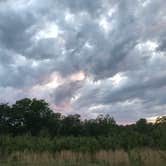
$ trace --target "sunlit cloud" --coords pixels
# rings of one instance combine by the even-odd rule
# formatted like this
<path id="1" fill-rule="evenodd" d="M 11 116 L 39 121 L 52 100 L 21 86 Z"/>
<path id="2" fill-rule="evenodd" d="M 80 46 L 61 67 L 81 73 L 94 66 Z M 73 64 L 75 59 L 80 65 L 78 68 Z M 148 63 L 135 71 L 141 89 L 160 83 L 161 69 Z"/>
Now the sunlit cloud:
<path id="1" fill-rule="evenodd" d="M 125 77 L 122 73 L 117 73 L 117 74 L 110 78 L 112 82 L 113 86 L 118 87 L 118 86 L 122 86 L 124 82 L 125 83 L 127 79 L 126 75 Z"/>
<path id="2" fill-rule="evenodd" d="M 109 32 L 112 30 L 112 26 L 110 22 L 109 23 L 105 17 L 103 17 L 103 19 L 102 17 L 99 23 L 99 24 L 107 34 Z"/>
<path id="3" fill-rule="evenodd" d="M 43 26 L 45 27 L 37 33 L 35 37 L 36 39 L 37 40 L 45 38 L 57 38 L 60 31 L 58 26 L 56 25 L 58 24 L 52 23 L 47 23 Z"/>
<path id="4" fill-rule="evenodd" d="M 84 72 L 82 71 L 79 72 L 71 75 L 69 79 L 72 81 L 81 81 L 85 79 L 86 77 Z"/>

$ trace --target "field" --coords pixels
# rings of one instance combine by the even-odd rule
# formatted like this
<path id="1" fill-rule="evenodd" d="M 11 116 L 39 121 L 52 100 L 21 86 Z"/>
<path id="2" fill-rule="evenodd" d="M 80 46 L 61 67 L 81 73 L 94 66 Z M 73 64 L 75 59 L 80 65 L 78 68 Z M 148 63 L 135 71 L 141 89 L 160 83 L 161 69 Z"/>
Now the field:
<path id="1" fill-rule="evenodd" d="M 9 155 L 7 155 L 1 154 L 1 158 L 0 165 L 3 166 L 165 166 L 166 164 L 166 151 L 155 150 L 147 149 L 135 149 L 127 152 L 123 151 L 124 150 L 109 151 L 105 151 L 91 152 L 93 153 L 87 152 L 80 152 L 64 151 L 52 153 L 48 152 L 36 153 L 26 151 L 22 152 L 14 152 Z"/>
<path id="2" fill-rule="evenodd" d="M 65 116 L 59 113 L 56 113 L 49 109 L 49 104 L 43 100 L 31 99 L 26 98 L 16 102 L 16 103 L 11 106 L 7 104 L 0 104 L 0 166 L 166 166 L 166 116 L 160 117 L 156 120 L 156 123 L 149 123 L 144 119 L 139 119 L 136 123 L 128 125 L 118 125 L 114 119 L 114 118 L 109 115 L 100 115 L 94 119 L 81 119 L 81 116 L 77 114 L 73 115 L 67 115 Z"/>

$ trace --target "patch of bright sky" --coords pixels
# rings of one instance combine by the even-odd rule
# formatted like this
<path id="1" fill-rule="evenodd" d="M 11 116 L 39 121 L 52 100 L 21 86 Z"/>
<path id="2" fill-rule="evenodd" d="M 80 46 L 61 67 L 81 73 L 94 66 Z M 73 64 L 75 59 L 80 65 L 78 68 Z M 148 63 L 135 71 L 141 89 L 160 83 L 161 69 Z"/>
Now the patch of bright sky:
<path id="1" fill-rule="evenodd" d="M 93 49 L 93 45 L 92 45 L 87 41 L 84 46 L 85 48 L 89 49 Z"/>
<path id="2" fill-rule="evenodd" d="M 18 66 L 24 66 L 27 62 L 27 58 L 26 60 L 25 56 L 19 55 L 19 54 L 15 56 L 18 58 L 15 58 L 15 65 Z"/>
<path id="3" fill-rule="evenodd" d="M 31 59 L 27 59 L 26 57 L 19 54 L 14 55 L 16 56 L 15 61 L 15 63 L 10 66 L 12 66 L 17 68 L 19 66 L 30 66 L 35 68 L 36 67 L 40 64 L 40 61 L 36 61 Z"/>
<path id="4" fill-rule="evenodd" d="M 136 46 L 136 50 L 137 48 L 139 52 L 140 51 L 141 54 L 140 55 L 145 57 L 149 57 L 149 65 L 153 65 L 154 63 L 156 66 L 156 61 L 161 61 L 159 60 L 164 59 L 162 53 L 157 51 L 158 45 L 159 47 L 158 43 L 150 40 L 147 41 L 142 43 L 140 43 Z"/>
<path id="5" fill-rule="evenodd" d="M 108 12 L 108 16 L 111 17 L 112 17 L 115 12 L 116 12 L 117 8 L 117 6 L 115 6 L 115 7 L 110 9 Z"/>
<path id="6" fill-rule="evenodd" d="M 75 18 L 74 14 L 69 13 L 71 12 L 66 12 L 65 17 L 66 22 L 70 22 L 71 23 L 72 22 L 73 23 L 75 19 Z"/>
<path id="7" fill-rule="evenodd" d="M 145 7 L 152 1 L 150 0 L 139 0 L 140 3 L 141 1 L 142 6 Z"/>
<path id="8" fill-rule="evenodd" d="M 149 123 L 155 123 L 157 119 L 158 118 L 162 118 L 160 117 L 166 116 L 166 114 L 164 114 L 160 116 L 154 116 L 146 118 Z"/>
<path id="9" fill-rule="evenodd" d="M 147 120 L 147 122 L 151 123 L 155 123 L 155 122 L 158 117 L 159 116 L 155 116 L 146 118 Z"/>
<path id="10" fill-rule="evenodd" d="M 113 7 L 106 12 L 104 16 L 103 14 L 99 20 L 99 24 L 100 26 L 104 31 L 105 33 L 109 33 L 113 28 L 114 21 L 113 21 L 112 17 L 115 12 L 116 12 L 117 8 L 117 6 Z"/>
<path id="11" fill-rule="evenodd" d="M 59 76 L 54 73 L 53 75 L 52 73 L 50 80 L 44 84 L 38 84 L 26 90 L 25 89 L 23 90 L 27 92 L 27 94 L 30 94 L 30 97 L 34 97 L 35 96 L 36 98 L 40 98 L 47 99 L 51 104 L 51 97 L 50 95 L 54 89 L 60 85 L 61 83 Z"/>
<path id="12" fill-rule="evenodd" d="M 92 83 L 95 85 L 101 85 L 102 81 L 100 80 L 98 80 Z"/>
<path id="13" fill-rule="evenodd" d="M 36 67 L 40 64 L 36 61 L 33 61 L 32 64 L 33 67 Z"/>
<path id="14" fill-rule="evenodd" d="M 110 22 L 108 21 L 106 17 L 102 17 L 99 22 L 100 27 L 104 30 L 104 32 L 108 33 L 109 32 L 112 30 L 112 26 Z"/>
<path id="15" fill-rule="evenodd" d="M 71 75 L 69 79 L 72 81 L 81 81 L 85 79 L 85 73 L 82 71 L 79 72 Z"/>
<path id="16" fill-rule="evenodd" d="M 155 51 L 158 46 L 158 44 L 156 42 L 148 40 L 149 41 L 147 41 L 143 43 L 140 43 L 135 47 L 141 51 L 143 50 L 147 50 L 148 49 L 150 51 Z"/>
<path id="17" fill-rule="evenodd" d="M 119 87 L 126 83 L 127 79 L 128 79 L 125 75 L 124 73 L 118 73 L 116 74 L 112 77 L 106 79 L 100 80 L 96 80 L 94 81 L 93 77 L 89 76 L 86 77 L 86 83 L 89 84 L 97 86 L 99 86 L 104 83 L 104 84 L 108 83 L 110 85 L 111 82 L 114 88 Z"/>
<path id="18" fill-rule="evenodd" d="M 48 82 L 47 83 L 42 85 L 38 85 L 38 87 L 40 87 L 44 89 L 52 89 L 56 88 L 60 85 L 68 81 L 83 81 L 85 78 L 85 73 L 82 71 L 79 72 L 74 74 L 67 78 L 60 77 L 62 76 L 56 73 L 53 73 L 50 77 Z"/>
<path id="19" fill-rule="evenodd" d="M 57 87 L 64 82 L 64 80 L 59 74 L 55 73 L 53 73 L 50 78 L 50 81 L 46 84 L 44 86 L 49 89 L 53 89 Z"/>
<path id="20" fill-rule="evenodd" d="M 124 82 L 128 79 L 127 78 L 123 73 L 118 73 L 116 74 L 112 77 L 109 79 L 111 80 L 114 87 L 118 87 L 122 85 L 124 83 L 126 83 Z"/>
<path id="21" fill-rule="evenodd" d="M 8 6 L 11 7 L 15 9 L 16 10 L 20 10 L 25 9 L 31 5 L 33 1 L 34 0 L 18 0 L 12 1 L 14 0 L 8 0 L 8 2 L 6 2 L 10 5 Z M 6 3 L 5 0 L 4 2 Z"/>
<path id="22" fill-rule="evenodd" d="M 143 101 L 142 100 L 138 98 L 133 98 L 135 99 L 130 99 L 123 102 L 119 102 L 121 106 L 127 107 L 128 106 L 134 106 L 132 105 L 138 106 L 136 107 L 142 106 Z"/>
<path id="23" fill-rule="evenodd" d="M 77 98 L 78 100 L 81 96 L 81 93 L 78 93 L 74 95 L 75 96 L 71 98 L 71 104 L 73 104 L 76 100 L 77 102 Z"/>
<path id="24" fill-rule="evenodd" d="M 36 39 L 37 40 L 45 38 L 57 38 L 60 32 L 59 27 L 54 23 L 47 23 L 43 26 L 45 27 L 37 33 L 35 37 Z"/>
<path id="25" fill-rule="evenodd" d="M 99 105 L 93 106 L 88 109 L 91 111 L 93 111 L 107 107 L 105 106 L 107 105 L 100 104 Z"/>

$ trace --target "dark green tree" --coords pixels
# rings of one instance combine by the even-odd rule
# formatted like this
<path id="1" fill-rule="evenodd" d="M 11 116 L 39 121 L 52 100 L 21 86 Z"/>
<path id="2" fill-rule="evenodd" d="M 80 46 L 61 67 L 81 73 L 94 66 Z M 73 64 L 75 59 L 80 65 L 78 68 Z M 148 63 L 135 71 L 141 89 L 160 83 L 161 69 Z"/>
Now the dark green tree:
<path id="1" fill-rule="evenodd" d="M 40 133 L 40 129 L 41 130 L 48 127 L 49 123 L 48 122 L 52 115 L 52 112 L 49 107 L 48 102 L 47 104 L 44 100 L 30 99 L 25 98 L 16 102 L 17 103 L 13 105 L 12 110 L 14 115 L 13 118 L 15 122 L 16 125 L 14 126 L 17 128 L 22 128 L 22 131 L 23 129 L 25 133 L 29 133 L 31 135 L 36 135 Z"/>

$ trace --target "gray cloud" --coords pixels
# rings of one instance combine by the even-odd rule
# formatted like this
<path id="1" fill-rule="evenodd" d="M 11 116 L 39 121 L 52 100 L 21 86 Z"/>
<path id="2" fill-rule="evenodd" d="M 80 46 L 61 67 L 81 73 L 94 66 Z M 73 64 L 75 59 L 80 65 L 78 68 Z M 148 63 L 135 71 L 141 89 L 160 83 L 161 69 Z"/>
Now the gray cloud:
<path id="1" fill-rule="evenodd" d="M 79 81 L 70 81 L 61 85 L 56 88 L 54 94 L 53 92 L 54 103 L 58 106 L 62 106 L 67 103 L 70 103 L 72 98 L 74 98 L 76 94 L 76 93 L 82 86 L 83 82 Z"/>
<path id="2" fill-rule="evenodd" d="M 86 116 L 85 114 L 96 115 L 100 112 L 107 113 L 112 113 L 116 117 L 118 121 L 130 121 L 135 120 L 139 117 L 144 117 L 157 115 L 164 113 L 165 104 L 166 70 L 165 63 L 166 65 L 166 40 L 165 36 L 166 32 L 166 6 L 164 0 L 160 0 L 156 1 L 136 0 L 117 1 L 113 0 L 98 0 L 94 1 L 84 0 L 75 0 L 71 1 L 67 0 L 47 0 L 31 0 L 27 1 L 23 0 L 9 1 L 0 1 L 0 89 L 5 95 L 0 94 L 0 99 L 12 97 L 15 99 L 26 96 L 35 96 L 34 87 L 40 87 L 36 92 L 40 89 L 45 89 L 40 96 L 45 98 L 52 102 L 51 105 L 63 105 L 63 103 L 68 102 L 75 98 L 71 105 L 70 111 L 73 112 L 77 111 Z M 56 88 L 48 86 L 50 79 L 55 73 L 63 79 Z M 86 75 L 85 81 L 72 81 L 68 78 L 81 71 Z M 120 80 L 119 85 L 115 86 L 112 80 L 117 74 L 122 74 L 125 78 L 124 82 Z M 126 106 L 125 111 L 122 111 L 127 100 L 132 104 Z M 93 106 L 103 106 L 97 107 L 92 111 Z M 135 104 L 134 100 L 140 100 Z"/>

